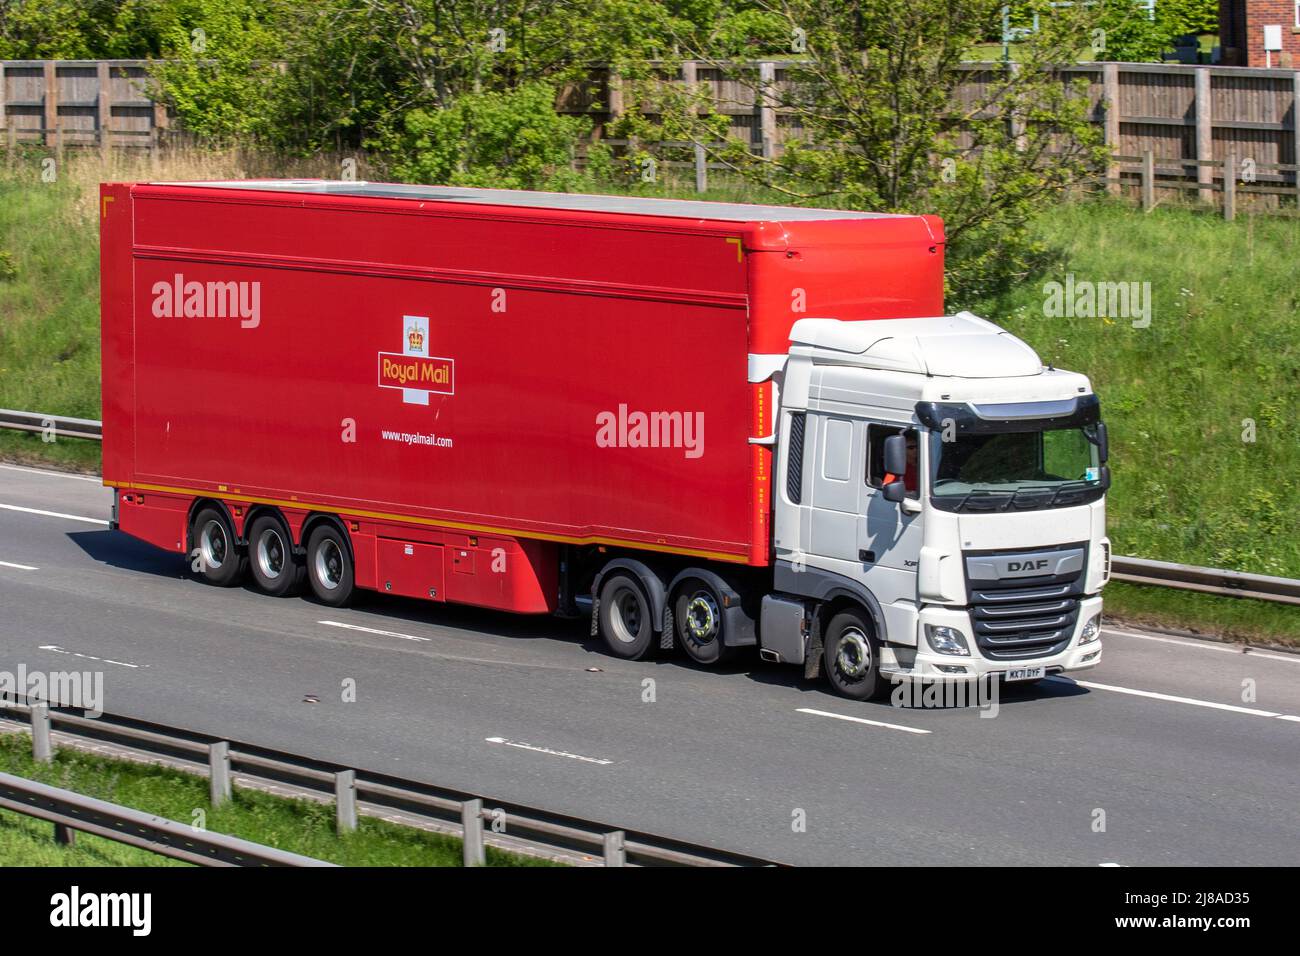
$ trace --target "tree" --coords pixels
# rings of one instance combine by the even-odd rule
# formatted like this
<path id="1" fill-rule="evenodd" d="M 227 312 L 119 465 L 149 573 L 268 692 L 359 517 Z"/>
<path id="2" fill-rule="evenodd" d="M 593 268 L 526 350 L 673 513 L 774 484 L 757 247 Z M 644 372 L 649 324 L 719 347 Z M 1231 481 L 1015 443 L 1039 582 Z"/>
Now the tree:
<path id="1" fill-rule="evenodd" d="M 754 154 L 750 143 L 733 138 L 710 152 L 740 174 L 797 202 L 888 212 L 938 213 L 945 219 L 949 243 L 950 291 L 960 298 L 988 292 L 1030 271 L 1045 252 L 1029 239 L 1028 221 L 1041 207 L 1099 167 L 1104 156 L 1100 130 L 1089 121 L 1090 105 L 1081 88 L 1056 71 L 1074 60 L 1098 19 L 1092 7 L 1043 9 L 1039 29 L 1020 44 L 1018 63 L 979 74 L 965 65 L 974 50 L 1000 23 L 1000 0 L 865 0 L 850 4 L 829 0 L 754 0 L 740 9 L 722 9 L 717 21 L 678 37 L 678 48 L 736 80 L 756 97 L 766 97 L 802 131 L 773 157 Z M 707 144 L 727 134 L 728 120 L 702 95 L 649 85 L 664 119 L 641 135 L 684 135 Z M 775 35 L 794 41 L 796 62 L 787 68 L 785 85 L 764 85 L 749 67 L 719 58 L 709 46 L 714 37 L 731 37 L 729 55 L 744 54 L 746 44 L 733 42 L 747 33 L 768 53 Z M 740 15 L 748 20 L 747 32 L 733 29 Z"/>

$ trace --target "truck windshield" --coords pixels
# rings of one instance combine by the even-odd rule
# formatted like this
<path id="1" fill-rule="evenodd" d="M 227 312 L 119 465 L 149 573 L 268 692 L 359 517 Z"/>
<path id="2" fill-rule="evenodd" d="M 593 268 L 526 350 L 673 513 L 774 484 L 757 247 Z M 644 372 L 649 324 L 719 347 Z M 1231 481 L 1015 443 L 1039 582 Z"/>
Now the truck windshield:
<path id="1" fill-rule="evenodd" d="M 932 494 L 938 505 L 948 510 L 990 510 L 1032 508 L 1077 503 L 1091 492 L 1102 490 L 1098 448 L 1084 427 L 1038 431 L 961 435 L 944 442 L 940 433 L 933 433 L 932 456 Z"/>

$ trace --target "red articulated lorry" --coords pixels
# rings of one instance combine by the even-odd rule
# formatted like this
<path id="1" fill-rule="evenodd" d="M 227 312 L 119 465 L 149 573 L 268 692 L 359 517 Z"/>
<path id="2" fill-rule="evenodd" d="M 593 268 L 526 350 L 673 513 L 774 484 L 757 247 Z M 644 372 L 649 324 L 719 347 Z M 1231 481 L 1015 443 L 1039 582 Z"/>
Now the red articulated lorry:
<path id="1" fill-rule="evenodd" d="M 325 604 L 343 605 L 357 588 L 526 613 L 593 613 L 593 629 L 623 658 L 678 647 L 703 664 L 756 644 L 765 658 L 825 669 L 840 693 L 872 696 L 889 677 L 937 677 L 939 663 L 961 661 L 967 674 L 1031 678 L 1084 663 L 1079 639 L 1100 610 L 1105 434 L 1086 378 L 1042 367 L 1028 347 L 973 315 L 943 316 L 943 227 L 936 218 L 653 199 L 322 181 L 105 184 L 101 189 L 104 484 L 115 488 L 114 528 L 190 558 L 209 583 L 232 586 L 246 575 L 272 596 L 306 588 Z M 976 592 L 1004 589 L 1061 592 L 1046 623 L 1017 593 L 1016 644 L 980 641 Z M 994 487 L 968 462 L 993 436 L 1037 454 L 1040 467 Z M 941 454 L 929 437 L 949 421 L 972 447 L 946 463 L 965 496 L 940 494 Z M 1004 552 L 1033 571 L 1005 572 Z M 927 566 L 926 547 L 952 559 Z"/>

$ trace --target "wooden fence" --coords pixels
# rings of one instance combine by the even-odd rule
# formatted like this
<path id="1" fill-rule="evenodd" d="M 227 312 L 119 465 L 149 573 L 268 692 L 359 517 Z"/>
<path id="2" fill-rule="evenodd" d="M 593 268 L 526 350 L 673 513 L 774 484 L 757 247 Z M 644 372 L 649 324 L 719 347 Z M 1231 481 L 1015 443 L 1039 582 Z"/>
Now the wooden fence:
<path id="1" fill-rule="evenodd" d="M 1106 178 L 1111 189 L 1141 188 L 1146 154 L 1153 160 L 1147 177 L 1152 189 L 1191 189 L 1207 203 L 1224 191 L 1223 172 L 1230 160 L 1242 180 L 1238 192 L 1300 195 L 1300 125 L 1296 121 L 1300 90 L 1300 72 L 1292 70 L 1141 63 L 1093 63 L 1067 67 L 1066 75 L 1084 80 L 1092 121 L 1100 125 L 1115 156 Z M 0 116 L 7 145 L 34 142 L 53 148 L 150 146 L 158 144 L 169 125 L 167 109 L 151 97 L 147 62 L 139 60 L 102 61 L 0 61 Z M 688 60 L 664 77 L 664 82 L 702 85 L 715 109 L 729 117 L 731 135 L 750 143 L 756 154 L 778 156 L 786 141 L 805 136 L 797 117 L 775 105 L 778 98 L 762 92 L 787 88 L 798 60 L 770 60 L 725 67 Z M 556 106 L 560 112 L 591 116 L 602 138 L 608 123 L 628 109 L 650 110 L 648 103 L 628 103 L 626 86 L 606 70 L 593 69 L 591 81 L 565 87 Z M 966 75 L 957 96 L 974 102 L 1005 67 L 994 62 L 963 65 Z"/>
<path id="2" fill-rule="evenodd" d="M 1090 63 L 1064 68 L 1065 78 L 1083 80 L 1091 120 L 1100 126 L 1115 156 L 1105 178 L 1111 191 L 1141 187 L 1145 157 L 1150 152 L 1153 162 L 1149 178 L 1152 189 L 1194 190 L 1200 200 L 1211 202 L 1224 191 L 1223 171 L 1231 159 L 1241 181 L 1236 192 L 1300 196 L 1300 126 L 1296 121 L 1300 90 L 1300 71 L 1273 69 L 1142 63 Z M 804 136 L 798 117 L 775 106 L 799 62 L 777 60 L 725 66 L 688 61 L 663 82 L 701 85 L 717 111 L 730 117 L 730 135 L 749 143 L 756 154 L 778 155 L 786 141 Z M 596 122 L 597 135 L 627 108 L 622 82 L 606 73 L 595 75 L 591 84 L 573 86 L 562 93 L 558 108 L 563 112 L 590 115 Z M 1005 68 L 999 63 L 970 63 L 961 68 L 967 75 L 956 91 L 961 100 L 974 104 Z"/>
<path id="3" fill-rule="evenodd" d="M 148 95 L 150 84 L 146 60 L 48 61 L 0 61 L 0 120 L 3 124 L 3 140 L 10 148 L 21 143 L 38 143 L 54 149 L 91 146 L 101 148 L 155 146 L 169 123 L 166 108 Z"/>

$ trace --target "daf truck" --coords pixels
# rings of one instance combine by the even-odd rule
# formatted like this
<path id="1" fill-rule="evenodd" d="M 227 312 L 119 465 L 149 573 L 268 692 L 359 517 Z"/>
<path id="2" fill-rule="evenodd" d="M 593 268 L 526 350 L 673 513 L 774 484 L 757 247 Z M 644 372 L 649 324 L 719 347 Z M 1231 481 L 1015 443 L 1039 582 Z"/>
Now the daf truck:
<path id="1" fill-rule="evenodd" d="M 428 601 L 470 604 L 528 614 L 591 615 L 592 634 L 621 659 L 676 651 L 707 667 L 744 650 L 824 676 L 841 696 L 867 700 L 897 681 L 1035 680 L 1099 663 L 1101 591 L 1109 575 L 1107 433 L 1088 378 L 1046 365 L 1024 341 L 970 313 L 944 313 L 942 225 L 935 217 L 657 199 L 311 180 L 190 183 L 108 183 L 101 190 L 104 483 L 115 490 L 113 528 L 183 556 L 206 582 L 344 605 L 359 588 Z"/>

